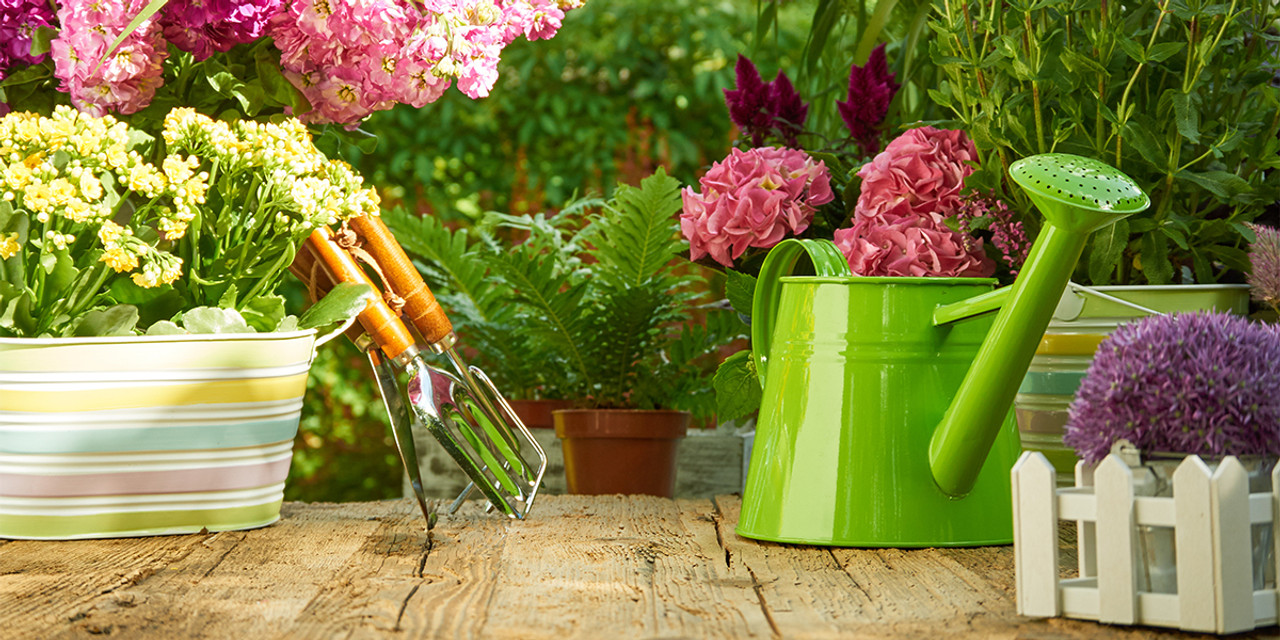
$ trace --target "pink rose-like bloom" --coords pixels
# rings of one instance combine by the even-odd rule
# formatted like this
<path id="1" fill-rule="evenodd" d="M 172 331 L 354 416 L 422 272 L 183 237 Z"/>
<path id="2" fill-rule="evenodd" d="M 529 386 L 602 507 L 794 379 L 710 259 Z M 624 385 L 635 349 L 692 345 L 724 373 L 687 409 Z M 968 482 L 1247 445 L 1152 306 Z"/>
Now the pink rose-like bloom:
<path id="1" fill-rule="evenodd" d="M 930 214 L 938 221 L 957 208 L 961 202 L 960 194 L 965 180 L 974 170 L 970 163 L 978 160 L 975 146 L 960 130 L 942 130 L 926 126 L 907 131 L 893 141 L 870 162 L 863 166 L 857 175 L 863 179 L 860 196 L 855 208 L 856 218 L 878 217 L 888 220 L 904 216 Z"/>
<path id="2" fill-rule="evenodd" d="M 852 228 L 839 229 L 834 232 L 835 244 L 847 258 L 854 274 L 863 276 L 964 277 L 988 277 L 994 273 L 996 264 L 982 251 L 982 241 L 959 233 L 927 216 L 902 217 L 889 221 L 872 218 L 858 219 Z"/>
<path id="3" fill-rule="evenodd" d="M 734 148 L 728 157 L 716 164 L 700 179 L 701 194 L 688 187 L 682 191 L 681 230 L 690 244 L 692 261 L 707 255 L 719 263 L 728 267 L 750 247 L 769 248 L 781 241 L 788 234 L 798 234 L 807 229 L 817 207 L 833 200 L 829 174 L 823 162 L 815 161 L 802 151 L 784 148 L 764 147 L 744 151 Z"/>
<path id="4" fill-rule="evenodd" d="M 146 107 L 163 81 L 163 63 L 169 53 L 161 29 L 154 16 L 143 21 L 134 32 L 127 36 L 103 64 L 99 65 L 114 40 L 122 33 L 128 24 L 147 4 L 146 0 L 100 0 L 93 3 L 69 3 L 59 6 L 58 17 L 61 27 L 59 37 L 51 43 L 51 56 L 55 63 L 55 76 L 61 80 L 60 90 L 69 93 L 73 104 L 82 111 L 99 117 L 112 110 L 127 115 Z"/>

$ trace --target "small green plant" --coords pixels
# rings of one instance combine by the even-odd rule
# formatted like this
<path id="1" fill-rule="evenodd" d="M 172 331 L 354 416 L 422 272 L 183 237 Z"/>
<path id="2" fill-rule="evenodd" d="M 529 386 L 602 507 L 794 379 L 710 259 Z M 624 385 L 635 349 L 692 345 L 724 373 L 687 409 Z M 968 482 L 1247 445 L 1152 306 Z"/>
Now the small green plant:
<path id="1" fill-rule="evenodd" d="M 1008 167 L 1015 159 L 1036 153 L 1059 152 L 1099 158 L 1133 177 L 1153 199 L 1149 211 L 1095 232 L 1075 277 L 1094 284 L 1127 283 L 1211 282 L 1240 278 L 1248 269 L 1244 239 L 1253 237 L 1244 226 L 1280 195 L 1278 90 L 1273 84 L 1275 25 L 1280 9 L 1273 2 L 1248 1 L 1161 0 L 1157 2 L 1122 2 L 1103 0 L 1018 0 L 1006 3 L 970 2 L 934 3 L 932 55 L 946 77 L 930 95 L 955 115 L 951 125 L 965 128 L 977 144 L 983 162 L 967 185 L 995 193 L 1027 215 L 1032 207 L 1008 179 Z"/>
<path id="2" fill-rule="evenodd" d="M 553 217 L 491 215 L 478 228 L 449 231 L 435 222 L 398 213 L 387 216 L 405 248 L 419 258 L 426 279 L 441 284 L 441 301 L 454 317 L 460 332 L 504 391 L 515 397 L 568 398 L 580 406 L 602 408 L 668 408 L 690 410 L 699 418 L 713 414 L 715 403 L 709 382 L 717 361 L 712 352 L 741 335 L 741 326 L 731 311 L 714 304 L 700 304 L 706 281 L 689 271 L 700 268 L 677 258 L 689 250 L 680 237 L 675 215 L 680 209 L 679 182 L 660 170 L 636 186 L 619 185 L 610 200 L 582 199 Z M 519 243 L 501 239 L 513 231 L 523 238 Z"/>

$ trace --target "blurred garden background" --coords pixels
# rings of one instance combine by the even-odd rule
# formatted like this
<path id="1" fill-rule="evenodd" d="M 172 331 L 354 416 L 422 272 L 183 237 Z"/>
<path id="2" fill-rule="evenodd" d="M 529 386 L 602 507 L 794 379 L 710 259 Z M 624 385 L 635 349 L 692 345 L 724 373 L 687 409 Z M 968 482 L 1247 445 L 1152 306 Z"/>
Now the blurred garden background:
<path id="1" fill-rule="evenodd" d="M 498 84 L 488 98 L 472 101 L 454 90 L 421 110 L 404 105 L 372 115 L 355 134 L 364 139 L 359 148 L 336 136 L 319 141 L 329 154 L 341 154 L 382 191 L 385 209 L 399 206 L 419 215 L 434 216 L 451 226 L 470 225 L 488 212 L 552 214 L 575 196 L 606 193 L 619 181 L 634 184 L 660 166 L 684 184 L 697 184 L 698 176 L 727 153 L 738 135 L 729 118 L 723 91 L 734 86 L 734 67 L 739 53 L 750 57 L 766 80 L 783 69 L 811 104 L 807 128 L 837 139 L 847 135 L 833 104 L 846 96 L 850 63 L 864 64 L 873 46 L 887 41 L 891 67 L 904 87 L 894 102 L 900 123 L 931 117 L 925 88 L 933 71 L 919 48 L 931 6 L 930 2 L 839 2 L 812 0 L 772 3 L 744 0 L 702 1 L 598 0 L 570 13 L 554 40 L 512 43 L 503 53 Z M 400 497 L 402 473 L 388 429 L 386 415 L 364 357 L 346 340 L 335 340 L 321 349 L 312 370 L 286 496 L 287 500 L 350 501 Z"/>

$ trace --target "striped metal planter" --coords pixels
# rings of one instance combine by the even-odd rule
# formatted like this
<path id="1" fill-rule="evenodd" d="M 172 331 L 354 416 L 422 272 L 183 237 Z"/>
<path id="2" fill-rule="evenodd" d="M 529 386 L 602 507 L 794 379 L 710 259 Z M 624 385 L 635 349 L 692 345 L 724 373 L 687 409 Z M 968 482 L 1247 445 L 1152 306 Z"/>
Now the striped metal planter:
<path id="1" fill-rule="evenodd" d="M 267 334 L 0 340 L 0 538 L 57 539 L 137 536 L 255 528 L 277 521 L 315 342 L 313 330 Z"/>

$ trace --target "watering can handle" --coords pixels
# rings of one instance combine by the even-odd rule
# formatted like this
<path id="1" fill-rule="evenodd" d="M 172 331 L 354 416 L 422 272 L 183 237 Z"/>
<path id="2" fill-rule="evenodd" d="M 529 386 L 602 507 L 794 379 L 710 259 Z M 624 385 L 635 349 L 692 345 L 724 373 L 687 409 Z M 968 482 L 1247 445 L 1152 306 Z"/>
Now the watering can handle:
<path id="1" fill-rule="evenodd" d="M 844 277 L 853 276 L 847 260 L 834 243 L 824 239 L 799 239 L 793 238 L 784 240 L 772 248 L 763 262 L 753 295 L 751 330 L 752 352 L 760 382 L 764 387 L 766 366 L 781 293 L 781 278 L 792 274 L 800 258 L 807 254 L 818 277 Z"/>

